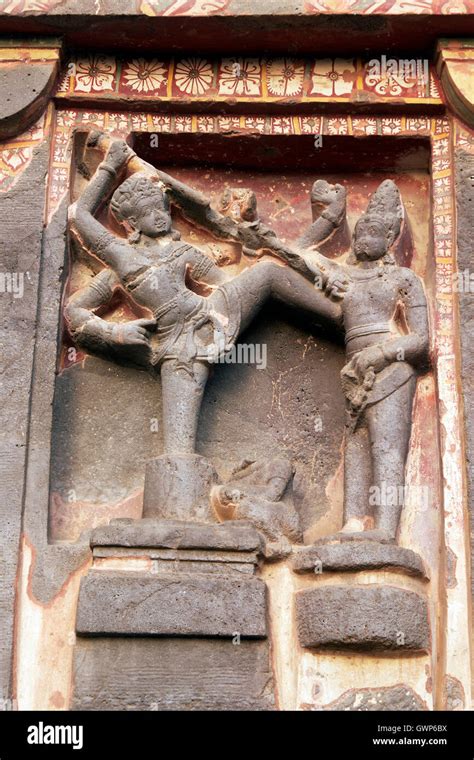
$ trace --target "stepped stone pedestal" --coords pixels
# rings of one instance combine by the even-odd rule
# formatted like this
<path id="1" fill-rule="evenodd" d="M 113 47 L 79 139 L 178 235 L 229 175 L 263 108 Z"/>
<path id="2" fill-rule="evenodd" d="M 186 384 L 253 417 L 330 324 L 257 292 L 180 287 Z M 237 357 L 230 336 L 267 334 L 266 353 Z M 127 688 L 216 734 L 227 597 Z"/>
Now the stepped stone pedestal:
<path id="1" fill-rule="evenodd" d="M 142 520 L 117 520 L 92 532 L 93 567 L 81 582 L 76 623 L 75 680 L 74 709 L 226 709 L 268 710 L 274 708 L 274 702 L 267 636 L 267 595 L 265 583 L 254 576 L 260 552 L 260 539 L 254 528 L 240 522 L 213 525 L 146 518 Z"/>

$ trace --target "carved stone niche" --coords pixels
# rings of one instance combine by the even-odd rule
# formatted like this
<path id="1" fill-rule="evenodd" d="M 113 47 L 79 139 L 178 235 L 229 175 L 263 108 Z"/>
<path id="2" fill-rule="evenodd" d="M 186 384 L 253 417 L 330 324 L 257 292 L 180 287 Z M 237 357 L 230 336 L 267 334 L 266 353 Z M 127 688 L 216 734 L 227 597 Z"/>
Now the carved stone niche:
<path id="1" fill-rule="evenodd" d="M 415 704 L 428 699 L 420 686 L 420 673 L 431 667 L 433 624 L 429 609 L 435 598 L 428 579 L 437 573 L 439 475 L 435 466 L 416 468 L 421 456 L 439 460 L 433 374 L 430 366 L 428 313 L 434 283 L 429 224 L 429 144 L 423 139 L 325 137 L 325 151 L 319 155 L 311 136 L 160 135 L 158 153 L 147 134 L 135 134 L 125 143 L 100 134 L 76 134 L 69 215 L 70 263 L 64 301 L 64 336 L 55 396 L 51 472 L 50 541 L 90 541 L 93 568 L 81 580 L 76 626 L 74 705 L 79 708 L 225 707 L 274 709 L 276 676 L 281 706 L 330 705 L 331 694 L 321 703 L 306 694 L 312 669 L 344 679 L 344 665 L 331 659 L 343 650 L 379 658 L 384 688 L 396 687 L 394 659 L 400 660 Z M 421 431 L 436 431 L 423 445 Z M 220 671 L 232 674 L 233 691 Z"/>
<path id="2" fill-rule="evenodd" d="M 342 504 L 342 488 L 340 447 L 344 424 L 344 400 L 339 377 L 344 361 L 344 332 L 322 313 L 310 313 L 293 304 L 269 299 L 248 326 L 238 342 L 255 348 L 213 364 L 203 396 L 194 452 L 168 454 L 162 445 L 166 424 L 162 417 L 161 378 L 140 366 L 141 357 L 121 355 L 100 341 L 80 341 L 83 324 L 78 327 L 79 343 L 75 341 L 66 319 L 55 402 L 51 478 L 50 530 L 51 540 L 76 540 L 83 531 L 116 517 L 139 518 L 142 513 L 145 486 L 145 515 L 159 514 L 160 487 L 172 456 L 184 469 L 186 457 L 201 463 L 205 494 L 213 483 L 232 483 L 246 475 L 258 482 L 258 475 L 241 466 L 246 461 L 289 460 L 292 471 L 279 473 L 288 482 L 281 500 L 293 504 L 299 516 L 302 531 L 313 531 L 315 524 Z M 350 138 L 326 138 L 324 155 L 319 156 L 311 137 L 240 137 L 236 141 L 219 135 L 160 135 L 159 151 L 150 147 L 150 135 L 135 135 L 135 151 L 147 162 L 166 154 L 168 161 L 159 168 L 209 198 L 214 209 L 221 208 L 229 189 L 247 187 L 257 196 L 259 218 L 291 247 L 320 216 L 325 206 L 310 193 L 317 179 L 342 185 L 347 192 L 347 214 L 319 247 L 331 255 L 330 239 L 343 262 L 348 252 L 347 222 L 352 228 L 367 206 L 368 198 L 385 178 L 394 176 L 410 216 L 415 247 L 401 245 L 397 254 L 400 264 L 409 264 L 414 251 L 419 272 L 430 268 L 427 253 L 429 229 L 422 225 L 427 201 L 427 148 L 424 140 L 405 138 L 402 149 L 395 140 L 377 138 L 361 142 Z M 181 235 L 180 242 L 196 247 L 218 265 L 219 274 L 230 281 L 246 269 L 281 260 L 271 256 L 271 243 L 263 262 L 242 253 L 241 242 L 217 237 L 172 201 L 173 228 Z M 67 296 L 79 291 L 107 268 L 73 235 Z M 113 324 L 149 317 L 151 312 L 115 283 L 112 298 L 99 306 L 96 314 Z M 99 149 L 85 148 L 85 134 L 77 134 L 71 200 L 79 199 L 102 156 Z M 98 217 L 114 235 L 127 236 L 105 204 Z M 201 504 L 204 521 L 215 521 L 214 508 L 230 513 L 196 492 L 194 501 Z M 347 176 L 343 172 L 356 149 L 360 171 Z M 206 283 L 192 280 L 190 286 L 201 295 L 211 293 Z M 406 170 L 397 177 L 397 164 L 403 152 Z M 177 403 L 172 407 L 175 418 L 183 413 Z M 163 516 L 173 517 L 163 503 Z M 376 164 L 379 173 L 365 171 Z M 328 524 L 337 527 L 337 517 Z M 157 487 L 146 487 L 155 480 Z"/>

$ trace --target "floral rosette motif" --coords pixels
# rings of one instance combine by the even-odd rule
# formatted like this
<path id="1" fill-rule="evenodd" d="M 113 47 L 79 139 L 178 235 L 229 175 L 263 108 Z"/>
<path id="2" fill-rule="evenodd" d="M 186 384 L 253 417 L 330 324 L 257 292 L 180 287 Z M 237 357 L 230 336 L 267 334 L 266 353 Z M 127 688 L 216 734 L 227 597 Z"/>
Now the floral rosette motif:
<path id="1" fill-rule="evenodd" d="M 201 58 L 191 57 L 182 60 L 177 63 L 175 71 L 175 82 L 178 89 L 188 95 L 199 96 L 204 94 L 212 86 L 213 78 L 213 69 L 211 63 Z"/>
<path id="2" fill-rule="evenodd" d="M 281 58 L 268 61 L 266 65 L 267 81 L 268 90 L 270 94 L 278 96 L 294 96 L 302 93 L 305 69 L 304 64 L 300 61 L 296 61 L 290 58 Z"/>
<path id="3" fill-rule="evenodd" d="M 124 67 L 123 79 L 123 83 L 128 87 L 136 92 L 145 93 L 155 92 L 161 89 L 161 88 L 166 81 L 167 71 L 163 63 L 156 59 L 148 60 L 141 58 L 133 60 Z"/>

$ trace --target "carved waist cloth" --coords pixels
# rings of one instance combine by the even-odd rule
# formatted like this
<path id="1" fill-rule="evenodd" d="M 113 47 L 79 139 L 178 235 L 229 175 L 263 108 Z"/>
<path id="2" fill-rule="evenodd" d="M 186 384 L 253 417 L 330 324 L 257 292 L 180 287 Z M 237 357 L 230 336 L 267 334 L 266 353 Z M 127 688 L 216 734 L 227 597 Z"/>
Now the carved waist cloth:
<path id="1" fill-rule="evenodd" d="M 382 400 L 390 395 L 411 379 L 416 373 L 415 369 L 409 363 L 402 361 L 397 361 L 384 368 L 381 372 L 376 374 L 375 380 L 372 388 L 369 392 L 367 405 L 370 406 Z"/>
<path id="2" fill-rule="evenodd" d="M 171 309 L 178 309 L 178 315 L 174 324 L 167 326 L 158 326 L 156 331 L 157 345 L 152 347 L 152 365 L 157 366 L 167 359 L 177 359 L 181 367 L 191 372 L 194 360 L 215 361 L 233 346 L 240 329 L 240 312 L 238 294 L 230 282 L 214 290 L 213 297 L 218 291 L 222 297 L 217 311 L 215 299 L 202 297 L 201 301 L 191 313 L 179 313 L 179 306 L 185 304 L 188 297 L 196 295 L 190 291 L 186 290 L 158 308 L 153 315 L 157 320 Z M 207 334 L 203 334 L 201 328 L 208 327 Z"/>
<path id="3" fill-rule="evenodd" d="M 371 387 L 365 388 L 357 383 L 347 376 L 343 379 L 343 389 L 346 399 L 346 409 L 347 421 L 352 431 L 356 428 L 361 420 L 364 410 L 378 403 L 392 394 L 408 382 L 416 374 L 416 370 L 409 363 L 402 361 L 395 361 L 376 375 Z"/>
<path id="4" fill-rule="evenodd" d="M 356 326 L 346 331 L 345 338 L 346 345 L 351 341 L 357 338 L 371 336 L 390 332 L 390 325 L 386 322 L 381 323 L 367 323 Z"/>

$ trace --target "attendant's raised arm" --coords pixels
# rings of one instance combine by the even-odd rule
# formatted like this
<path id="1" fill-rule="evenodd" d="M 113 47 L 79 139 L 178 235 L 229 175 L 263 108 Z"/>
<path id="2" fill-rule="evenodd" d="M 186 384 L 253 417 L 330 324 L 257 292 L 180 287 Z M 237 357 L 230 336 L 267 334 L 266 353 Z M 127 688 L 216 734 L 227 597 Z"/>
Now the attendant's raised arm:
<path id="1" fill-rule="evenodd" d="M 312 187 L 311 196 L 311 204 L 313 212 L 313 222 L 296 243 L 297 247 L 304 249 L 317 248 L 322 244 L 328 242 L 335 233 L 346 231 L 346 190 L 341 184 L 331 184 L 323 180 L 317 180 Z M 346 243 L 350 242 L 347 235 Z"/>

